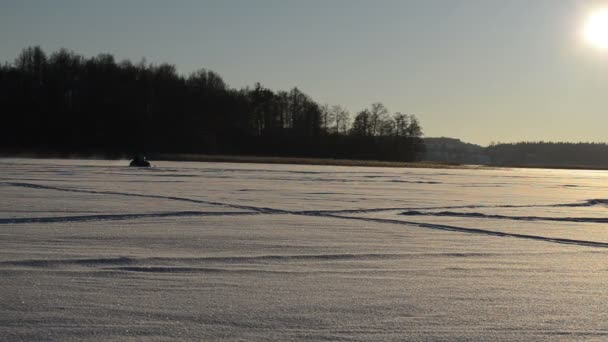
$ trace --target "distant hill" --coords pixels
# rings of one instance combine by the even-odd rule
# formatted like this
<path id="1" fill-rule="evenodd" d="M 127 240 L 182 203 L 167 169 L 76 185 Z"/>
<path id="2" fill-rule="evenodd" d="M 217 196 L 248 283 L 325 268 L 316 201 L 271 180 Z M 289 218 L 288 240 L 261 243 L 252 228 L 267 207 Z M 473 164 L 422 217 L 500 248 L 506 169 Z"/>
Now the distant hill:
<path id="1" fill-rule="evenodd" d="M 491 160 L 485 151 L 485 148 L 479 145 L 464 142 L 459 139 L 444 137 L 431 137 L 429 138 L 424 138 L 426 149 L 426 154 L 424 159 L 428 161 L 464 164 L 489 164 Z"/>
<path id="2" fill-rule="evenodd" d="M 564 142 L 544 142 L 526 142 L 502 144 L 494 144 L 485 148 L 485 152 L 490 158 L 493 165 L 552 167 L 603 168 L 608 168 L 608 144 L 602 143 L 586 143 L 582 142 L 578 143 Z"/>
<path id="3" fill-rule="evenodd" d="M 528 142 L 492 144 L 487 147 L 464 142 L 454 138 L 441 137 L 437 138 L 424 138 L 426 153 L 424 160 L 431 162 L 441 162 L 448 163 L 494 165 L 501 166 L 544 167 L 589 168 L 608 168 L 608 144 L 602 143 L 538 142 Z"/>

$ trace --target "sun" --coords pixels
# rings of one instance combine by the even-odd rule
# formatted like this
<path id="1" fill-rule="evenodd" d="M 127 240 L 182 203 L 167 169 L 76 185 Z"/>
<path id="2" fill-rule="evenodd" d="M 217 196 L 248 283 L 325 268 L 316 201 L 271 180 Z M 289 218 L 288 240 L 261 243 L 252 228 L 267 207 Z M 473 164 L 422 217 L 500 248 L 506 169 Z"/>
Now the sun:
<path id="1" fill-rule="evenodd" d="M 597 48 L 604 49 L 608 50 L 608 8 L 605 8 L 594 11 L 587 19 L 585 23 L 584 30 L 584 36 L 586 41 Z"/>

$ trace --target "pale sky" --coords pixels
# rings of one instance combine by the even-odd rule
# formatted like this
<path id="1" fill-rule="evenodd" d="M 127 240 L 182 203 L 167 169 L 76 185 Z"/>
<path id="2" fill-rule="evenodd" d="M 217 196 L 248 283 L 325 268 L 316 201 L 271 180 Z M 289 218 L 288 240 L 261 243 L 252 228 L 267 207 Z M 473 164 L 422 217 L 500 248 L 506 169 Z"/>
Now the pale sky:
<path id="1" fill-rule="evenodd" d="M 48 53 L 64 47 L 88 57 L 107 51 L 117 58 L 138 61 L 144 56 L 148 62 L 175 64 L 182 75 L 202 67 L 218 72 L 231 87 L 239 88 L 259 82 L 274 90 L 286 90 L 297 86 L 320 103 L 341 104 L 354 113 L 376 102 L 383 102 L 391 111 L 417 114 L 427 137 L 446 136 L 484 145 L 492 142 L 512 142 L 524 140 L 608 142 L 608 49 L 595 48 L 583 40 L 581 31 L 586 18 L 595 9 L 608 5 L 608 1 L 554 0 L 375 0 L 220 0 L 216 1 L 56 0 L 50 1 L 0 0 L 0 61 L 12 62 L 24 46 L 39 45 Z"/>

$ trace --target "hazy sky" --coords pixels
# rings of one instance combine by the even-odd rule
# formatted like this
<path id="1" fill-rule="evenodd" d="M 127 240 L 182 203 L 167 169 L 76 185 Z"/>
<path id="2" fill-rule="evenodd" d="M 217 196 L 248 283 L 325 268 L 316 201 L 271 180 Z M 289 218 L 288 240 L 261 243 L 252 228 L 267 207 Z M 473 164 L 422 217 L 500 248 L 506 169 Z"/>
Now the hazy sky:
<path id="1" fill-rule="evenodd" d="M 420 118 L 426 136 L 449 136 L 480 144 L 526 140 L 608 141 L 608 50 L 594 48 L 582 40 L 581 31 L 585 18 L 593 9 L 608 5 L 605 1 L 546 0 L 420 0 L 416 1 L 328 0 L 157 1 L 63 0 L 42 1 L 0 0 L 0 61 L 13 61 L 24 46 L 39 45 L 48 53 L 63 46 L 87 57 L 108 51 L 119 60 L 125 58 L 138 62 L 143 56 L 150 62 L 175 64 L 180 72 L 185 74 L 202 67 L 218 72 L 231 87 L 239 88 L 259 82 L 274 90 L 286 90 L 296 85 L 320 103 L 341 104 L 354 113 L 374 102 L 382 102 L 393 112 L 414 113 Z"/>

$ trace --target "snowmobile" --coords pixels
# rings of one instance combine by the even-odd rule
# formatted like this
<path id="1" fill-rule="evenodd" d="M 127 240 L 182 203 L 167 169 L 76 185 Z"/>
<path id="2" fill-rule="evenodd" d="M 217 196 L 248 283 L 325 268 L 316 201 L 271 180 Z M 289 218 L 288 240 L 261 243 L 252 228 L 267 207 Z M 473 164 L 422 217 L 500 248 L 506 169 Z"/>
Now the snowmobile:
<path id="1" fill-rule="evenodd" d="M 146 157 L 141 155 L 136 155 L 130 162 L 129 166 L 132 167 L 150 167 L 151 165 L 146 159 Z"/>

